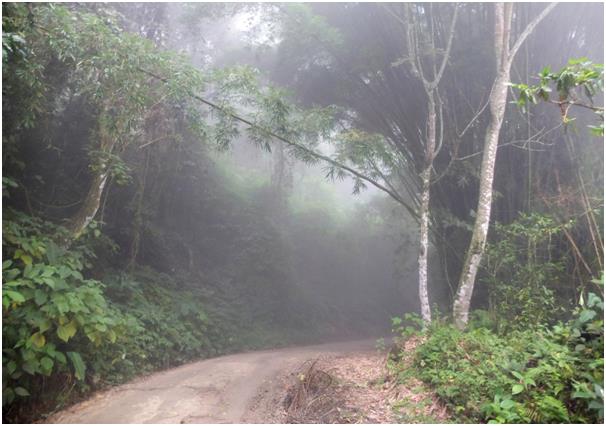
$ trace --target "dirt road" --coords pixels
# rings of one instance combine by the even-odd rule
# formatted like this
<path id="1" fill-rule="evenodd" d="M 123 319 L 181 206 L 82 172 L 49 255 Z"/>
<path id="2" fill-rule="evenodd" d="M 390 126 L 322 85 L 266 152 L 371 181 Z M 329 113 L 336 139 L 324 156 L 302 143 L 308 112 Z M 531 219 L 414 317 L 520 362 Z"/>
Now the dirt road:
<path id="1" fill-rule="evenodd" d="M 243 353 L 199 361 L 148 376 L 98 394 L 90 399 L 54 415 L 48 419 L 48 423 L 236 423 L 243 422 L 258 390 L 283 372 L 295 368 L 307 359 L 324 355 L 336 355 L 370 351 L 374 349 L 375 340 L 344 342 Z"/>

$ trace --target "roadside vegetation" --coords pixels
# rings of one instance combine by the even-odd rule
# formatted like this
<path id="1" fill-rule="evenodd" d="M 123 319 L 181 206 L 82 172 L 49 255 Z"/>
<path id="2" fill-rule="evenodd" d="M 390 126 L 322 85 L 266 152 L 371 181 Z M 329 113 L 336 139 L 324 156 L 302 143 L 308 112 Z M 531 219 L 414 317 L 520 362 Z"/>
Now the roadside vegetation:
<path id="1" fill-rule="evenodd" d="M 123 32 L 111 9 L 98 10 L 81 5 L 49 5 L 3 4 L 3 357 L 3 420 L 31 421 L 70 404 L 96 390 L 188 361 L 238 351 L 383 333 L 385 305 L 396 311 L 397 291 L 389 268 L 394 245 L 380 246 L 363 275 L 356 258 L 388 233 L 389 219 L 383 219 L 380 212 L 389 210 L 380 203 L 342 206 L 338 193 L 325 183 L 313 191 L 292 189 L 292 172 L 281 164 L 283 177 L 262 167 L 251 180 L 254 161 L 272 162 L 272 156 L 238 139 L 229 120 L 212 118 L 187 96 L 202 85 L 220 85 L 224 97 L 255 90 L 254 72 L 245 68 L 195 70 L 178 56 L 157 48 L 147 39 Z M 143 67 L 175 78 L 168 86 L 140 72 Z M 376 293 L 365 274 L 381 276 L 388 291 Z M 244 164 L 231 161 L 223 151 L 231 143 L 238 156 L 248 158 Z M 334 253 L 344 235 L 350 251 Z M 276 105 L 259 93 L 258 102 L 270 109 Z M 301 176 L 310 187 L 323 180 Z M 358 286 L 348 299 L 340 296 L 351 286 Z M 351 276 L 337 275 L 338 269 L 351 270 Z"/>
<path id="2" fill-rule="evenodd" d="M 421 330 L 422 321 L 414 315 L 393 318 L 394 330 L 399 336 L 396 340 L 396 348 L 404 352 L 406 342 L 412 339 L 417 342 L 412 354 L 397 353 L 388 360 L 389 369 L 401 384 L 408 384 L 412 378 L 422 380 L 447 408 L 450 421 L 461 423 L 602 423 L 604 418 L 604 342 L 603 299 L 600 292 L 603 288 L 603 278 L 593 281 L 595 292 L 589 291 L 587 300 L 581 299 L 568 321 L 541 321 L 541 316 L 532 316 L 533 311 L 526 312 L 526 321 L 520 322 L 521 316 L 515 315 L 504 321 L 502 314 L 498 323 L 494 321 L 490 311 L 474 310 L 468 329 L 462 331 L 453 325 L 447 317 L 437 317 L 428 328 Z M 412 422 L 422 421 L 418 418 L 410 418 Z"/>
<path id="3" fill-rule="evenodd" d="M 496 224 L 493 237 L 486 250 L 486 257 L 481 270 L 480 282 L 488 291 L 487 308 L 472 311 L 468 327 L 464 331 L 457 328 L 447 316 L 436 313 L 434 321 L 425 329 L 421 319 L 413 314 L 392 318 L 393 330 L 398 336 L 395 353 L 410 339 L 416 342 L 412 355 L 397 357 L 389 362 L 390 369 L 403 384 L 414 378 L 422 380 L 448 409 L 451 420 L 464 423 L 602 423 L 604 418 L 604 335 L 603 276 L 591 280 L 580 290 L 576 305 L 563 305 L 559 298 L 568 284 L 562 274 L 566 260 L 551 253 L 552 244 L 575 226 L 574 222 L 558 226 L 549 216 L 536 214 L 525 215 L 508 225 Z"/>
<path id="4" fill-rule="evenodd" d="M 406 390 L 407 398 L 375 381 L 383 370 L 373 358 L 355 380 L 340 388 L 342 399 L 361 386 L 372 395 L 376 418 L 352 408 L 355 419 L 519 423 L 603 423 L 603 293 L 604 247 L 603 4 L 496 3 L 314 3 L 310 4 L 160 3 L 3 3 L 2 196 L 3 421 L 8 422 L 43 420 L 47 415 L 108 386 L 190 361 L 248 349 L 387 335 L 390 317 L 398 339 L 389 360 L 387 381 Z M 318 417 L 297 399 L 292 419 L 345 419 L 341 412 Z M 303 394 L 315 386 L 310 378 L 298 387 Z"/>

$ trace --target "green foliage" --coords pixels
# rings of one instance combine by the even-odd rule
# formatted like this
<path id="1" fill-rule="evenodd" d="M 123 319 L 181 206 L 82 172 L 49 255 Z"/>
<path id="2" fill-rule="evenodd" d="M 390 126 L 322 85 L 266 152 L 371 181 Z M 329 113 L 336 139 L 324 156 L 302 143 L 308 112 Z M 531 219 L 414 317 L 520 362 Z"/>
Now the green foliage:
<path id="1" fill-rule="evenodd" d="M 557 258 L 553 252 L 554 243 L 572 223 L 560 224 L 549 216 L 533 213 L 520 215 L 519 219 L 507 225 L 496 223 L 493 237 L 487 247 L 483 261 L 483 275 L 481 279 L 488 287 L 490 296 L 490 312 L 491 320 L 499 332 L 514 328 L 523 329 L 534 327 L 557 319 L 557 315 L 562 313 L 561 303 L 556 303 L 556 292 L 564 267 L 564 259 Z"/>
<path id="2" fill-rule="evenodd" d="M 47 403 L 69 397 L 69 390 L 63 389 L 62 382 L 80 393 L 88 391 L 93 387 L 121 383 L 139 374 L 177 365 L 193 359 L 214 356 L 238 349 L 284 344 L 288 339 L 283 330 L 267 330 L 258 322 L 243 314 L 208 288 L 186 286 L 168 275 L 148 269 L 139 269 L 130 273 L 108 273 L 102 283 L 85 277 L 87 270 L 93 266 L 92 242 L 98 240 L 99 229 L 94 225 L 80 241 L 66 250 L 56 243 L 64 238 L 66 230 L 50 223 L 8 209 L 3 218 L 3 404 L 9 408 L 21 405 L 26 406 L 32 396 Z M 43 392 L 44 383 L 54 384 L 51 391 Z"/>
<path id="3" fill-rule="evenodd" d="M 101 345 L 115 342 L 117 338 L 116 328 L 122 319 L 108 304 L 103 294 L 103 285 L 98 281 L 84 278 L 83 271 L 89 264 L 92 254 L 85 246 L 74 247 L 68 251 L 57 244 L 65 234 L 66 230 L 36 218 L 8 210 L 3 217 L 3 287 L 3 404 L 10 403 L 17 397 L 27 397 L 37 385 L 40 376 L 74 375 L 77 380 L 84 381 L 86 365 L 79 352 L 93 350 Z"/>
<path id="4" fill-rule="evenodd" d="M 560 106 L 563 121 L 565 125 L 574 119 L 569 118 L 568 113 L 570 106 L 578 105 L 592 109 L 599 118 L 600 124 L 596 126 L 590 126 L 592 133 L 603 138 L 604 132 L 604 112 L 602 107 L 593 106 L 593 100 L 596 95 L 603 91 L 604 81 L 603 64 L 595 64 L 586 58 L 570 59 L 567 66 L 555 73 L 551 71 L 549 67 L 544 68 L 538 75 L 540 80 L 538 85 L 512 84 L 512 86 L 520 92 L 517 102 L 518 106 L 525 108 L 529 103 L 536 104 L 541 100 L 554 103 Z M 555 85 L 558 95 L 558 101 L 551 100 L 550 95 L 552 91 L 551 85 Z"/>
<path id="5" fill-rule="evenodd" d="M 484 328 L 473 328 L 468 331 L 460 331 L 451 326 L 435 324 L 430 328 L 427 341 L 417 348 L 414 363 L 419 378 L 434 386 L 436 393 L 450 408 L 460 421 L 500 423 L 560 423 L 565 422 L 582 423 L 586 422 L 597 423 L 603 421 L 603 300 L 591 292 L 586 305 L 577 308 L 574 319 L 565 324 L 560 323 L 550 328 L 510 332 L 500 336 Z"/>
<path id="6" fill-rule="evenodd" d="M 391 317 L 392 328 L 392 332 L 404 339 L 407 339 L 415 335 L 420 333 L 423 328 L 423 320 L 418 314 L 414 313 L 406 313 L 401 317 Z"/>
<path id="7" fill-rule="evenodd" d="M 300 110 L 289 104 L 285 92 L 274 88 L 261 89 L 258 70 L 246 66 L 201 71 L 190 65 L 181 56 L 156 49 L 150 41 L 122 30 L 114 17 L 100 9 L 95 15 L 78 6 L 69 9 L 61 5 L 36 5 L 28 9 L 24 6 L 6 7 L 8 12 L 3 18 L 3 27 L 7 33 L 2 41 L 7 72 L 3 74 L 5 97 L 16 101 L 5 105 L 4 119 L 9 119 L 13 126 L 6 134 L 13 140 L 19 136 L 22 129 L 33 127 L 41 114 L 60 116 L 72 101 L 82 102 L 95 114 L 96 126 L 91 130 L 88 150 L 91 170 L 98 173 L 107 169 L 118 184 L 127 184 L 129 171 L 117 154 L 132 142 L 144 144 L 148 138 L 163 139 L 157 134 L 150 134 L 150 121 L 159 116 L 170 117 L 165 126 L 157 126 L 163 133 L 163 138 L 173 138 L 175 133 L 190 132 L 190 137 L 199 141 L 211 140 L 218 149 L 226 149 L 239 134 L 239 123 L 230 114 L 236 113 L 234 105 L 246 105 L 255 123 L 283 135 L 316 142 L 319 132 L 326 133 L 332 118 L 321 109 Z M 222 110 L 212 110 L 214 116 L 209 120 L 201 102 L 194 97 L 201 94 L 211 86 L 215 95 L 210 97 Z M 269 150 L 269 136 L 257 128 L 249 130 L 251 140 Z M 24 120 L 28 125 L 14 125 Z"/>
<path id="8" fill-rule="evenodd" d="M 325 48 L 339 48 L 343 43 L 343 37 L 340 32 L 328 23 L 325 18 L 314 13 L 310 6 L 302 3 L 285 5 L 279 12 L 284 20 L 284 26 L 282 29 L 284 39 L 284 43 L 288 43 L 285 50 L 309 49 L 310 46 Z"/>
<path id="9" fill-rule="evenodd" d="M 336 150 L 336 159 L 342 163 L 347 163 L 354 164 L 357 170 L 363 171 L 365 175 L 376 181 L 389 181 L 388 177 L 395 175 L 398 171 L 398 156 L 391 145 L 386 141 L 384 137 L 378 134 L 372 134 L 353 128 L 344 131 L 337 135 Z M 365 184 L 359 180 L 355 180 L 354 193 L 358 193 L 360 190 L 365 188 Z M 334 178 L 335 173 L 338 178 L 340 173 L 344 173 L 340 169 L 332 168 L 329 176 Z"/>
<path id="10" fill-rule="evenodd" d="M 200 294 L 182 289 L 168 275 L 155 273 L 150 270 L 140 270 L 130 276 L 124 273 L 108 276 L 105 280 L 107 297 L 123 314 L 128 325 L 123 338 L 115 345 L 98 354 L 94 362 L 96 371 L 109 382 L 117 383 L 141 373 L 180 364 L 188 360 L 223 353 L 226 349 L 217 324 L 212 323 Z"/>
<path id="11" fill-rule="evenodd" d="M 3 146 L 5 146 L 4 138 L 12 138 L 12 132 L 33 128 L 36 118 L 44 109 L 46 90 L 42 78 L 43 66 L 32 58 L 33 54 L 31 46 L 27 40 L 27 29 L 31 28 L 29 20 L 29 12 L 26 4 L 12 3 L 3 3 L 2 30 L 3 94 L 3 115 L 8 111 L 17 111 L 9 123 L 3 122 Z M 19 94 L 12 98 L 13 94 Z M 10 96 L 11 102 L 7 101 Z"/>

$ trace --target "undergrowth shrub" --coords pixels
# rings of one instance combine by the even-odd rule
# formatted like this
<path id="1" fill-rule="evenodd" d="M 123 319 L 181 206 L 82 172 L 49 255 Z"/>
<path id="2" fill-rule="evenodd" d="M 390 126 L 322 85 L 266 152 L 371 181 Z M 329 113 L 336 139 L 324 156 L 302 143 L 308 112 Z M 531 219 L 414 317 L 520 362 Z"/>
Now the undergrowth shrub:
<path id="1" fill-rule="evenodd" d="M 15 211 L 6 210 L 3 220 L 2 302 L 3 306 L 3 405 L 25 398 L 50 382 L 71 384 L 77 381 L 83 382 L 87 372 L 86 354 L 94 353 L 99 346 L 116 343 L 118 336 L 117 331 L 123 319 L 120 313 L 109 305 L 103 293 L 103 283 L 83 277 L 83 270 L 89 266 L 93 254 L 86 245 L 86 238 L 66 251 L 59 243 L 65 235 L 65 229 Z"/>
<path id="2" fill-rule="evenodd" d="M 279 345 L 289 340 L 286 331 L 278 325 L 273 329 L 242 312 L 217 288 L 199 282 L 187 283 L 185 277 L 160 273 L 149 268 L 136 267 L 129 272 L 104 271 L 98 279 L 88 278 L 101 269 L 95 260 L 95 245 L 105 238 L 93 224 L 87 233 L 70 246 L 69 251 L 61 247 L 68 234 L 64 228 L 31 216 L 8 209 L 3 218 L 3 358 L 3 418 L 8 421 L 28 420 L 69 403 L 93 390 L 109 384 L 118 384 L 143 373 L 178 365 L 191 360 L 222 354 L 237 350 Z M 111 242 L 106 240 L 103 247 L 111 249 Z"/>
<path id="3" fill-rule="evenodd" d="M 568 302 L 560 296 L 567 294 L 563 289 L 567 287 L 563 279 L 567 254 L 562 257 L 556 250 L 558 240 L 562 238 L 565 231 L 572 226 L 573 222 L 561 224 L 549 215 L 533 214 L 521 214 L 517 220 L 509 224 L 496 224 L 493 241 L 488 244 L 483 261 L 481 278 L 489 292 L 489 311 L 493 325 L 501 333 L 516 329 L 523 330 L 554 321 L 564 313 L 563 307 Z M 556 300 L 558 293 L 561 299 Z"/>
<path id="4" fill-rule="evenodd" d="M 227 349 L 223 342 L 225 338 L 217 330 L 221 330 L 221 325 L 211 320 L 205 307 L 206 303 L 199 294 L 191 290 L 183 289 L 168 275 L 156 273 L 148 269 L 142 269 L 131 274 L 121 273 L 108 276 L 104 281 L 106 285 L 106 294 L 114 306 L 122 312 L 129 326 L 125 332 L 125 337 L 105 353 L 100 353 L 96 360 L 97 366 L 109 382 L 120 382 L 137 374 L 176 365 L 195 358 L 206 357 L 222 353 Z"/>
<path id="5" fill-rule="evenodd" d="M 582 302 L 571 321 L 547 327 L 511 332 L 501 336 L 483 327 L 461 331 L 452 326 L 438 323 L 429 329 L 426 342 L 418 347 L 414 359 L 417 377 L 434 387 L 436 393 L 449 407 L 459 420 L 474 422 L 486 421 L 500 423 L 603 422 L 603 347 L 604 343 L 603 322 L 603 301 L 599 296 L 589 293 L 587 302 Z"/>

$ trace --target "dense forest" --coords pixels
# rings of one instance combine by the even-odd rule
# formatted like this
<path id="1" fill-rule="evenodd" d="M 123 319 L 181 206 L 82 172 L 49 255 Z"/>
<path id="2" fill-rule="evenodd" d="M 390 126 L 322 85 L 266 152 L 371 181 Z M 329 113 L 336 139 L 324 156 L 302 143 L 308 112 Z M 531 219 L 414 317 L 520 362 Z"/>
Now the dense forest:
<path id="1" fill-rule="evenodd" d="M 35 421 L 100 389 L 193 360 L 252 349 L 394 335 L 396 347 L 416 338 L 411 364 L 390 357 L 387 368 L 400 380 L 416 377 L 431 388 L 456 422 L 545 423 L 603 423 L 603 270 L 604 266 L 603 5 L 596 3 L 60 3 L 2 3 L 2 181 L 3 421 Z"/>

